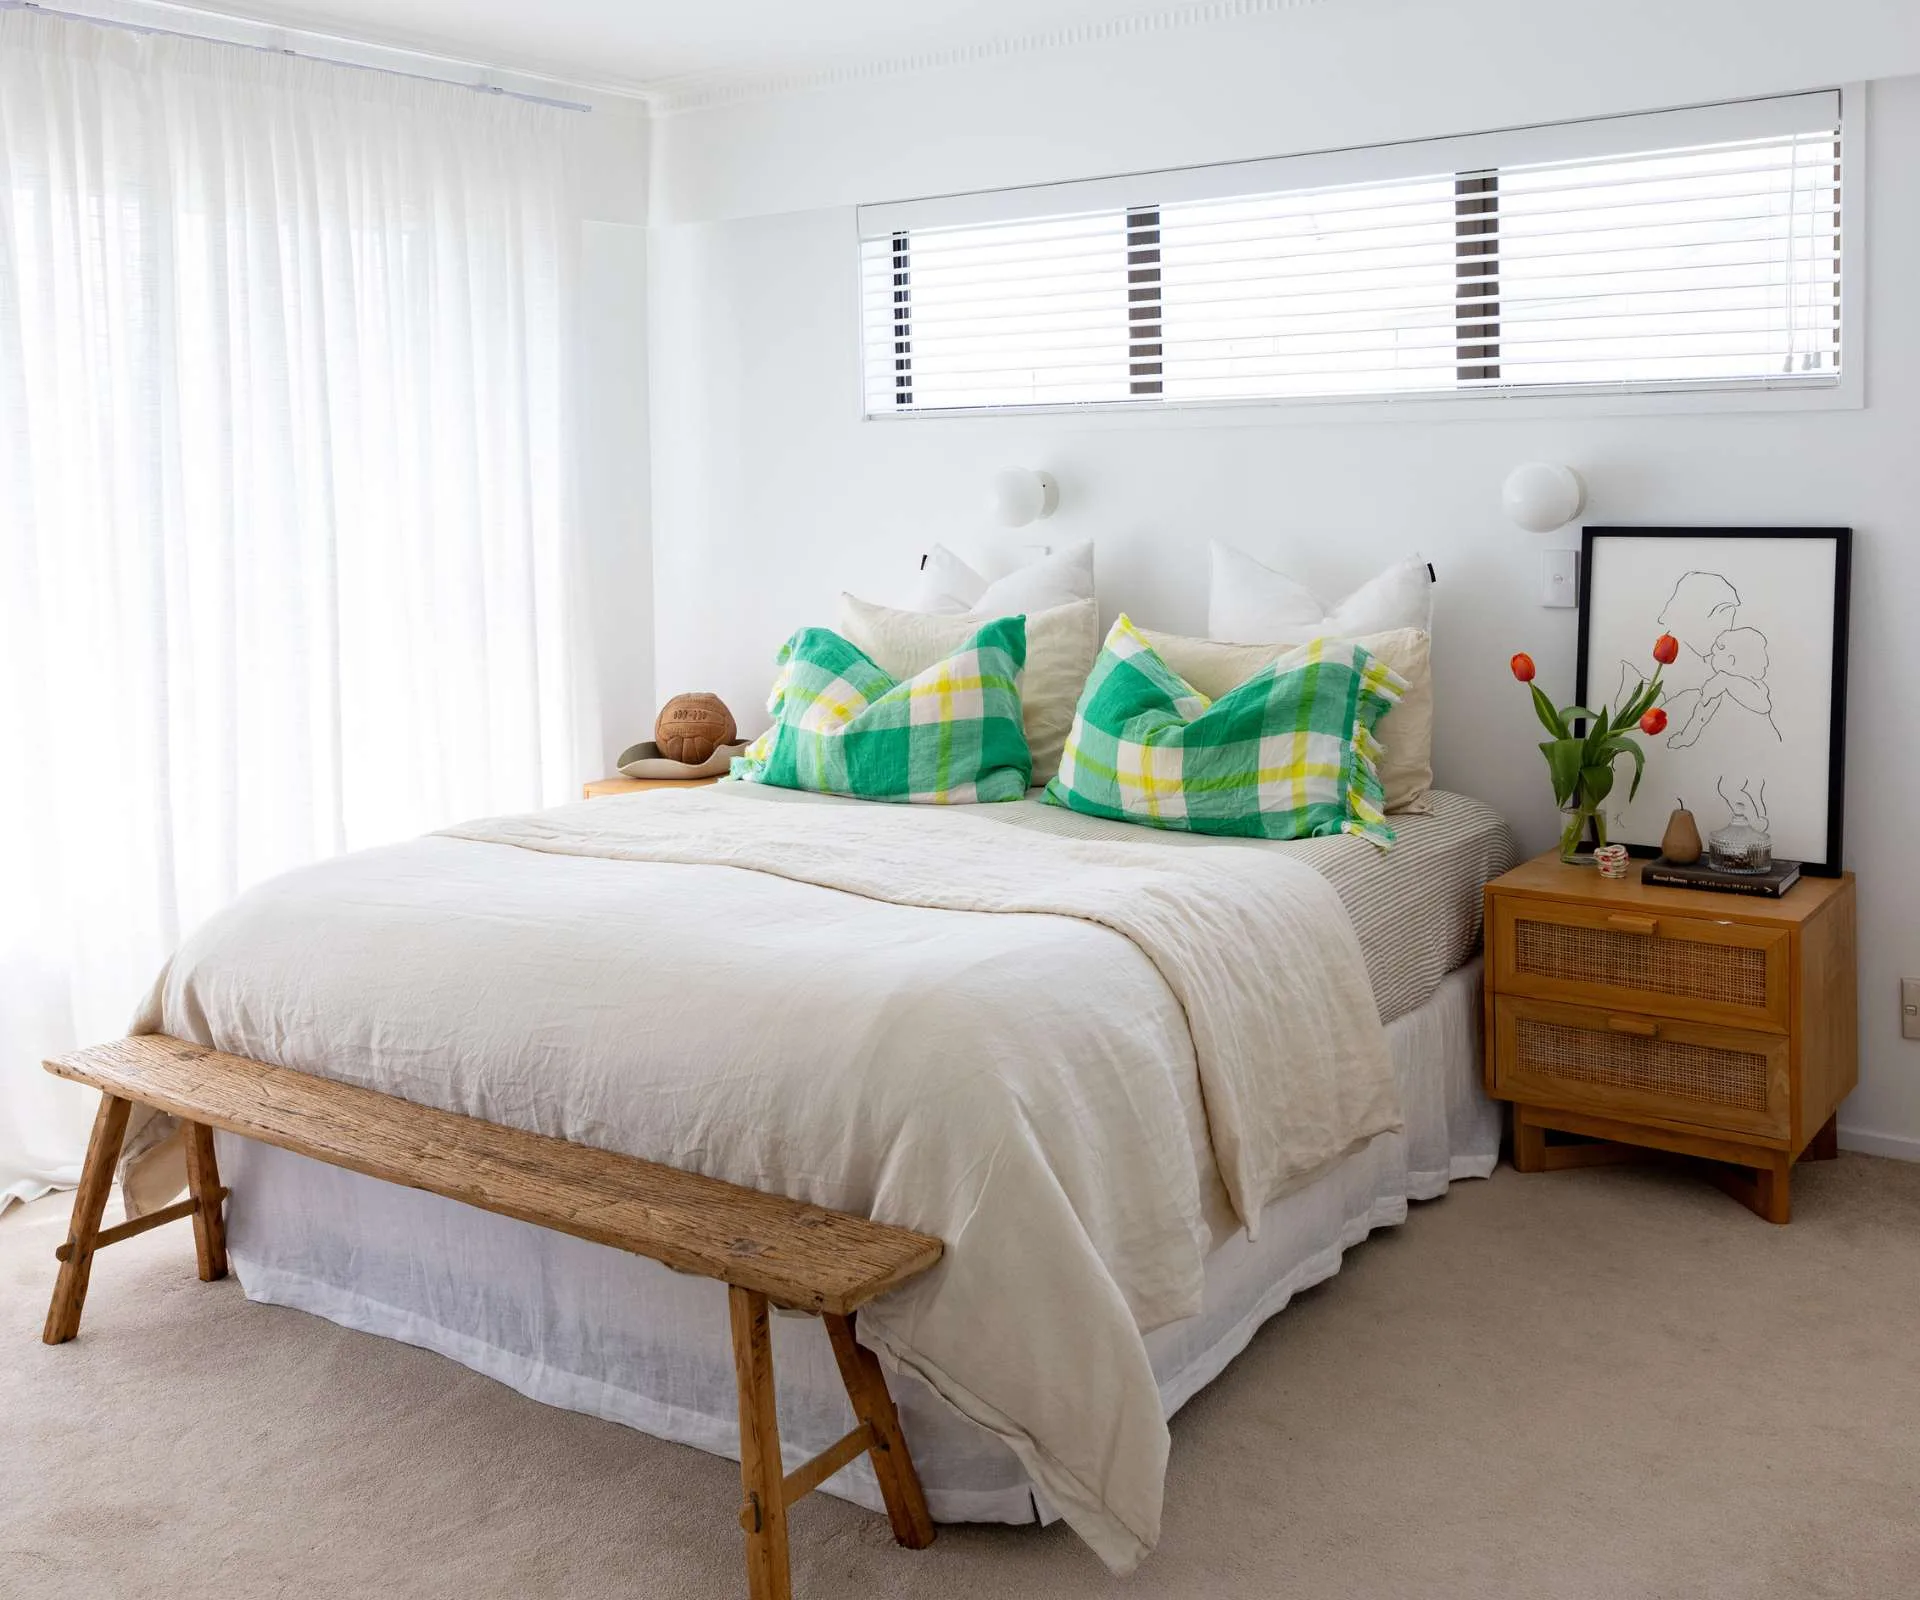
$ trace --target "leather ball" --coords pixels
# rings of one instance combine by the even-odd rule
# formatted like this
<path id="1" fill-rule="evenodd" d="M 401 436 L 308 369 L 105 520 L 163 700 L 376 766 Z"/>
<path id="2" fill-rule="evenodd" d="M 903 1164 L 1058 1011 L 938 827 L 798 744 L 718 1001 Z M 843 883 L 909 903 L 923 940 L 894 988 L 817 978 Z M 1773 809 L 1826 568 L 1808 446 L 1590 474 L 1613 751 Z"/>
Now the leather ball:
<path id="1" fill-rule="evenodd" d="M 735 740 L 737 731 L 734 716 L 718 697 L 710 693 L 690 693 L 674 696 L 661 710 L 655 724 L 655 742 L 664 757 L 690 765 L 697 765 L 707 760 L 717 748 Z"/>

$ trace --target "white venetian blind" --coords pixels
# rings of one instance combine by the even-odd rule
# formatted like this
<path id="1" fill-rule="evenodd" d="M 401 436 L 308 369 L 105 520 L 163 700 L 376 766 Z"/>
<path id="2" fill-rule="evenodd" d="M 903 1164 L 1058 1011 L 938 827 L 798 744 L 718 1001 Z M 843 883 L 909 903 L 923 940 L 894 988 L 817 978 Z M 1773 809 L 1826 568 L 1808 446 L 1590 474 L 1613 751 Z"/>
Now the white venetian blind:
<path id="1" fill-rule="evenodd" d="M 878 240 L 864 241 L 869 318 L 879 320 L 869 339 L 869 392 L 877 405 L 937 409 L 990 405 L 1074 403 L 1122 398 L 1126 395 L 1127 279 L 1125 216 L 1097 214 L 922 231 Z"/>
<path id="2" fill-rule="evenodd" d="M 1039 405 L 1128 405 L 1501 390 L 1833 383 L 1841 362 L 1841 127 L 1836 92 L 1452 140 L 862 209 L 861 234 L 866 409 L 872 415 Z"/>

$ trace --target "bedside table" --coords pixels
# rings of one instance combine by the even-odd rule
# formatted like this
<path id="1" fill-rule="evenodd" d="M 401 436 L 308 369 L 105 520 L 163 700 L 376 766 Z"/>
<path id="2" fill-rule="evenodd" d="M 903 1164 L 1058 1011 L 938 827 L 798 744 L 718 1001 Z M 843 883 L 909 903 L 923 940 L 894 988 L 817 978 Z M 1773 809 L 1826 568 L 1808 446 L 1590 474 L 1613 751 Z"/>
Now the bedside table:
<path id="1" fill-rule="evenodd" d="M 642 779 L 618 776 L 587 782 L 583 787 L 583 798 L 588 799 L 660 789 L 688 789 L 709 785 L 720 781 L 719 775 L 688 779 L 648 778 Z"/>
<path id="2" fill-rule="evenodd" d="M 1706 1159 L 1708 1176 L 1762 1217 L 1781 1224 L 1790 1219 L 1790 1171 L 1794 1161 L 1835 1156 L 1835 1111 L 1857 1081 L 1854 877 L 1802 879 L 1781 899 L 1647 886 L 1635 862 L 1624 880 L 1607 880 L 1548 854 L 1515 869 L 1486 887 L 1486 1087 L 1491 1096 L 1513 1102 L 1515 1166 L 1525 1173 L 1639 1158 L 1658 1150 Z"/>

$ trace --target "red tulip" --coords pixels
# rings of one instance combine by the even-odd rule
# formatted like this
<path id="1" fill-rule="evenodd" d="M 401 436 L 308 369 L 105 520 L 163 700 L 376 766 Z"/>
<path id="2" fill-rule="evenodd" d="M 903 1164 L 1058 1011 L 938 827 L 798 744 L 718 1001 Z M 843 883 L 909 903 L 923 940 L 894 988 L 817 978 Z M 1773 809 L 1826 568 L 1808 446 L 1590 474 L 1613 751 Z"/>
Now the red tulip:
<path id="1" fill-rule="evenodd" d="M 1511 659 L 1510 665 L 1514 678 L 1523 683 L 1531 683 L 1537 674 L 1535 664 L 1530 655 L 1523 652 L 1514 655 Z"/>
<path id="2" fill-rule="evenodd" d="M 1664 709 L 1656 706 L 1648 710 L 1640 719 L 1638 724 L 1642 732 L 1649 736 L 1657 736 L 1668 726 L 1668 716 Z"/>
<path id="3" fill-rule="evenodd" d="M 1674 663 L 1679 651 L 1679 642 L 1672 634 L 1663 634 L 1656 639 L 1653 648 L 1653 658 L 1662 665 Z"/>

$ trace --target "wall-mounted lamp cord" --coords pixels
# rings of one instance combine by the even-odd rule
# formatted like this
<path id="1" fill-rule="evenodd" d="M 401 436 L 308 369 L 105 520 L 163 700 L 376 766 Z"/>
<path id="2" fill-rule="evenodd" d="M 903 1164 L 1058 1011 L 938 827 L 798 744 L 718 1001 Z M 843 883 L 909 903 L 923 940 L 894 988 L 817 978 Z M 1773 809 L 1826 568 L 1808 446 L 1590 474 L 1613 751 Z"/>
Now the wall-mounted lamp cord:
<path id="1" fill-rule="evenodd" d="M 32 11 L 60 19 L 149 36 L 173 38 L 212 43 L 267 54 L 294 57 L 340 67 L 455 87 L 575 112 L 589 113 L 593 108 L 588 104 L 543 96 L 472 81 L 398 69 L 280 47 L 248 43 L 214 35 L 157 27 L 133 21 L 63 10 L 31 0 L 0 0 L 0 10 Z"/>

